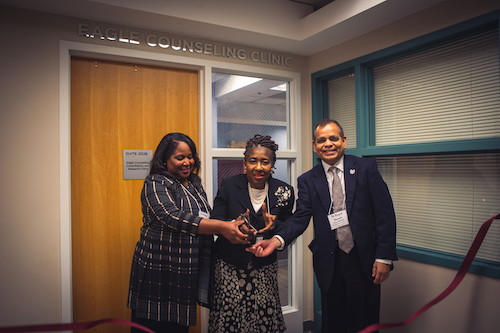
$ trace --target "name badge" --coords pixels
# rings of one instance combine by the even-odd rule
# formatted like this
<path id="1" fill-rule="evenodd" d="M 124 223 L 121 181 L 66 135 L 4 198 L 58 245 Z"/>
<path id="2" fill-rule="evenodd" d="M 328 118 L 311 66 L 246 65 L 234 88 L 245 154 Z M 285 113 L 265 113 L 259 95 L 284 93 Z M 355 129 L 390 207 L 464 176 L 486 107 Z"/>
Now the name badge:
<path id="1" fill-rule="evenodd" d="M 203 218 L 208 219 L 210 218 L 210 214 L 206 212 L 202 211 L 199 211 L 198 216 L 199 214 L 199 217 Z"/>
<path id="2" fill-rule="evenodd" d="M 347 213 L 346 209 L 332 214 L 330 214 L 327 216 L 332 230 L 336 229 L 345 225 L 349 224 Z"/>
<path id="3" fill-rule="evenodd" d="M 259 236 L 256 237 L 256 242 L 262 241 L 264 238 L 264 237 L 259 235 Z"/>

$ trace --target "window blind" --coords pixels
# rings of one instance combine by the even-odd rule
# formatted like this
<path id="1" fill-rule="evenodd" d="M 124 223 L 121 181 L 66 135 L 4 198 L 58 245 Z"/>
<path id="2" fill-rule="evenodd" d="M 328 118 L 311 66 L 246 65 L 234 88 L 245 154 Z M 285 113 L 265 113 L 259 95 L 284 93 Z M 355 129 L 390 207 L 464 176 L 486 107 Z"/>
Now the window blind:
<path id="1" fill-rule="evenodd" d="M 500 212 L 500 152 L 479 154 L 437 155 L 421 156 L 383 157 L 377 158 L 379 169 L 390 190 L 394 203 L 397 220 L 397 243 L 461 255 L 466 254 L 483 222 Z M 476 257 L 500 263 L 500 223 L 493 223 Z"/>
<path id="2" fill-rule="evenodd" d="M 347 142 L 348 148 L 357 148 L 356 131 L 356 114 L 355 91 L 355 79 L 354 72 L 334 78 L 328 81 L 328 98 L 329 118 L 338 121 L 341 125 L 347 138 Z"/>
<path id="3" fill-rule="evenodd" d="M 497 28 L 395 59 L 373 67 L 375 131 L 376 146 L 393 145 L 500 137 L 499 37 Z"/>

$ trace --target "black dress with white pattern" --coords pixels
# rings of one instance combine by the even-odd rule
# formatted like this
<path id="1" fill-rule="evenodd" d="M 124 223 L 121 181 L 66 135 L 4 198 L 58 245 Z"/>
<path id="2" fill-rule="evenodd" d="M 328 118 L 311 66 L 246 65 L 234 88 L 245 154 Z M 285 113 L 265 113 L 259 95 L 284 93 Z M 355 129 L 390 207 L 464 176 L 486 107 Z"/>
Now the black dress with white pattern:
<path id="1" fill-rule="evenodd" d="M 250 262 L 248 269 L 239 269 L 221 259 L 217 259 L 215 271 L 215 282 L 213 300 L 209 323 L 209 332 L 213 333 L 228 332 L 265 332 L 280 333 L 285 331 L 285 325 L 280 302 L 277 277 L 278 266 L 276 262 L 257 269 L 253 269 Z"/>
<path id="2" fill-rule="evenodd" d="M 278 266 L 276 253 L 264 258 L 259 258 L 246 251 L 247 245 L 232 244 L 219 234 L 215 248 L 217 258 L 215 268 L 211 308 L 209 319 L 209 332 L 213 333 L 232 332 L 262 332 L 281 333 L 285 331 L 285 325 L 282 313 L 278 284 Z M 240 174 L 223 179 L 218 189 L 212 213 L 213 218 L 224 220 L 234 219 L 249 208 L 249 221 L 259 230 L 265 227 L 262 209 L 255 211 L 248 193 L 248 181 L 246 175 Z M 292 214 L 292 210 L 294 203 L 294 194 L 293 187 L 284 182 L 270 177 L 266 202 L 269 213 L 276 216 L 275 229 L 259 234 L 265 239 L 269 239 Z"/>

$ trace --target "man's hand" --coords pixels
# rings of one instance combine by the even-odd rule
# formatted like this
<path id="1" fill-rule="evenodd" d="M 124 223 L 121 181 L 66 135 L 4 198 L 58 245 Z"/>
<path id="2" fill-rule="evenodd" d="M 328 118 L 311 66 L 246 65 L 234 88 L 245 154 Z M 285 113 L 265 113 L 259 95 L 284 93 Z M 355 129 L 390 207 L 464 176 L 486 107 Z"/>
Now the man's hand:
<path id="1" fill-rule="evenodd" d="M 374 277 L 374 279 L 373 283 L 375 284 L 379 284 L 385 281 L 389 277 L 390 269 L 390 265 L 376 261 L 375 262 L 372 271 L 372 277 Z"/>
<path id="2" fill-rule="evenodd" d="M 263 240 L 246 249 L 246 251 L 251 252 L 256 256 L 259 257 L 264 257 L 268 256 L 275 251 L 275 249 L 281 246 L 281 243 L 279 239 L 275 237 L 273 237 L 273 238 L 265 240 Z"/>
<path id="3" fill-rule="evenodd" d="M 263 233 L 274 228 L 275 225 L 276 215 L 268 214 L 266 206 L 265 201 L 262 206 L 263 217 L 265 222 L 265 228 L 259 230 L 258 233 Z"/>

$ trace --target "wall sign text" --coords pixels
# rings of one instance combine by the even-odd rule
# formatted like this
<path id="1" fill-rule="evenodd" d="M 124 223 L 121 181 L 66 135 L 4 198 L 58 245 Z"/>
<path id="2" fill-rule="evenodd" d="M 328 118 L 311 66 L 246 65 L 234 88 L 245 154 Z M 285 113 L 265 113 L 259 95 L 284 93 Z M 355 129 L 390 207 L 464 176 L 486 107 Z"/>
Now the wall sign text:
<path id="1" fill-rule="evenodd" d="M 123 180 L 144 180 L 149 173 L 150 165 L 153 155 L 153 150 L 146 150 L 124 149 L 123 152 Z"/>
<path id="2" fill-rule="evenodd" d="M 139 32 L 111 27 L 92 26 L 88 24 L 78 23 L 78 35 L 83 36 L 88 38 L 105 40 L 122 43 L 137 45 L 144 43 L 149 47 L 163 49 L 170 49 L 181 52 L 202 54 L 202 55 L 243 60 L 250 59 L 255 62 L 278 66 L 292 67 L 292 57 L 267 52 L 257 51 L 253 51 L 249 53 L 246 49 L 233 47 L 217 44 L 166 36 L 167 35 L 148 34 L 142 37 Z"/>

